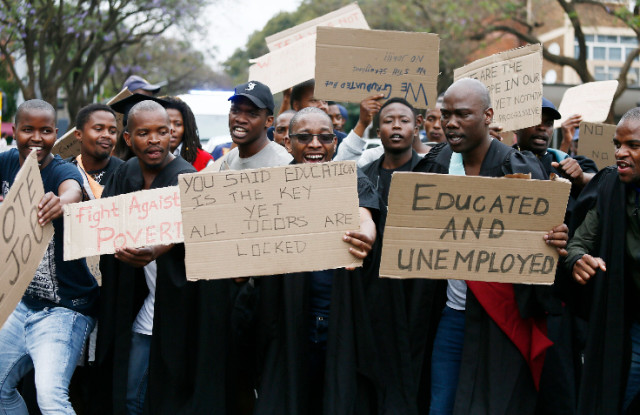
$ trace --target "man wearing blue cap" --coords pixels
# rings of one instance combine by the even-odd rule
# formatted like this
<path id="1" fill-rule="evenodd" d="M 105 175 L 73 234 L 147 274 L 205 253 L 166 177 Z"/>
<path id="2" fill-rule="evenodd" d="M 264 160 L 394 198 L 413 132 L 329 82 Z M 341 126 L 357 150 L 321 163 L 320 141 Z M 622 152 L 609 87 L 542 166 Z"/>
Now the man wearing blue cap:
<path id="1" fill-rule="evenodd" d="M 273 125 L 274 100 L 269 87 L 257 81 L 251 81 L 247 83 L 236 86 L 234 95 L 228 99 L 232 102 L 229 114 L 229 128 L 232 140 L 238 146 L 217 161 L 215 170 L 224 170 L 228 169 L 235 170 L 279 166 L 288 164 L 292 159 L 291 155 L 281 146 L 269 140 L 267 136 L 267 129 Z"/>

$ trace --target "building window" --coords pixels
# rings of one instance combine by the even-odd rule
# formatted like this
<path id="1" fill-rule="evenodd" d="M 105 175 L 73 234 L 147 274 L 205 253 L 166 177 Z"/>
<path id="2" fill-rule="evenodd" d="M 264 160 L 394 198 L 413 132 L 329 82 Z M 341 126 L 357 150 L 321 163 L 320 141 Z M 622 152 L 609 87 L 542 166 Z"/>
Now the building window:
<path id="1" fill-rule="evenodd" d="M 587 59 L 593 62 L 594 77 L 597 81 L 617 79 L 620 73 L 621 66 L 625 60 L 638 46 L 638 39 L 633 36 L 605 35 L 597 34 L 599 35 L 585 35 L 586 46 L 587 50 Z M 640 63 L 640 59 L 636 58 L 632 67 L 629 72 L 628 81 L 631 85 L 640 85 L 639 73 Z M 579 55 L 578 41 L 574 41 L 574 55 L 577 59 Z"/>

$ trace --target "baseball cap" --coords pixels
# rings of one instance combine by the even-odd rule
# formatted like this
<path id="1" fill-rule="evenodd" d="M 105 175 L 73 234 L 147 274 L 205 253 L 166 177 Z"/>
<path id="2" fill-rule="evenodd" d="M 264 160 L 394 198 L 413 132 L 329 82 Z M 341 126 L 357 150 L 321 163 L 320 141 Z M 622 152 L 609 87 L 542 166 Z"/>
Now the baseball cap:
<path id="1" fill-rule="evenodd" d="M 116 112 L 124 115 L 123 120 L 123 124 L 126 126 L 128 118 L 128 114 L 132 107 L 138 103 L 147 100 L 155 101 L 165 108 L 169 105 L 167 102 L 161 99 L 154 97 L 136 93 L 132 95 L 114 103 L 109 106 Z"/>
<path id="2" fill-rule="evenodd" d="M 272 93 L 268 86 L 258 81 L 249 81 L 248 83 L 240 84 L 234 88 L 234 95 L 229 98 L 230 101 L 240 96 L 246 97 L 255 105 L 259 108 L 267 108 L 273 115 L 275 105 Z"/>
<path id="3" fill-rule="evenodd" d="M 162 86 L 163 85 L 157 84 L 152 84 L 143 78 L 139 76 L 135 75 L 130 75 L 124 83 L 124 87 L 128 88 L 132 92 L 136 90 L 140 89 L 154 93 L 154 94 L 159 92 Z"/>
<path id="4" fill-rule="evenodd" d="M 561 115 L 556 108 L 552 102 L 547 99 L 543 97 L 542 100 L 542 108 L 543 112 L 546 109 L 552 116 L 554 120 L 562 119 Z"/>

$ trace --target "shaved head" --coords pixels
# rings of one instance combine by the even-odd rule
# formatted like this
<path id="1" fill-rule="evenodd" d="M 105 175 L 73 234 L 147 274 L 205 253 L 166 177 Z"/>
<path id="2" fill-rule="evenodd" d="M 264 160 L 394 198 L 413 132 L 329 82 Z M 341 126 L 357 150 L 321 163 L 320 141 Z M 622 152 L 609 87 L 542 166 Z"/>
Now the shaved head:
<path id="1" fill-rule="evenodd" d="M 138 103 L 133 106 L 128 113 L 128 119 L 126 128 L 128 131 L 132 131 L 135 120 L 138 114 L 142 112 L 161 112 L 165 114 L 169 121 L 169 117 L 164 107 L 158 103 L 154 101 L 150 100 L 146 100 Z"/>
<path id="2" fill-rule="evenodd" d="M 486 109 L 491 107 L 491 102 L 490 95 L 486 86 L 481 82 L 475 79 L 469 78 L 463 78 L 453 83 L 449 88 L 448 88 L 443 97 L 444 99 L 449 94 L 455 91 L 462 90 L 469 94 L 473 93 L 482 103 Z"/>

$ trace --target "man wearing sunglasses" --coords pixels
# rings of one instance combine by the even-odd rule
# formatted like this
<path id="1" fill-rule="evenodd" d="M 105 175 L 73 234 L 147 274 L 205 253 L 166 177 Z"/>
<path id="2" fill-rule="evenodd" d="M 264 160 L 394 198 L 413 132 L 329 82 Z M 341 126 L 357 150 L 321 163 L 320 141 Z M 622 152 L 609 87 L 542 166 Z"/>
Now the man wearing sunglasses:
<path id="1" fill-rule="evenodd" d="M 257 371 L 258 375 L 257 396 L 254 413 L 285 415 L 339 413 L 335 408 L 347 406 L 351 399 L 344 394 L 340 397 L 334 393 L 338 386 L 336 382 L 327 382 L 332 398 L 325 398 L 325 368 L 333 330 L 329 328 L 329 315 L 334 303 L 333 281 L 348 278 L 352 275 L 360 280 L 364 278 L 364 273 L 369 272 L 371 261 L 366 260 L 364 268 L 350 271 L 344 269 L 297 273 L 276 277 L 264 277 L 255 280 L 260 292 L 255 309 Z M 295 159 L 290 164 L 330 162 L 337 146 L 331 118 L 319 108 L 307 107 L 295 114 L 290 123 L 289 134 L 285 139 L 285 146 Z M 354 258 L 363 259 L 368 257 L 375 241 L 377 232 L 373 217 L 378 217 L 379 205 L 377 194 L 366 177 L 358 177 L 358 187 L 360 211 L 360 232 L 346 232 L 342 237 Z M 323 411 L 323 401 L 328 405 Z"/>

